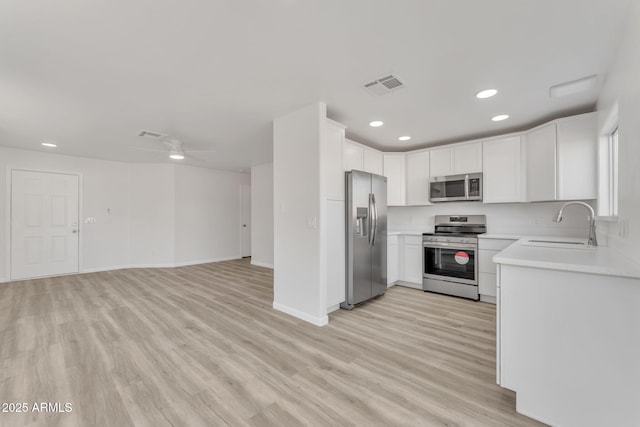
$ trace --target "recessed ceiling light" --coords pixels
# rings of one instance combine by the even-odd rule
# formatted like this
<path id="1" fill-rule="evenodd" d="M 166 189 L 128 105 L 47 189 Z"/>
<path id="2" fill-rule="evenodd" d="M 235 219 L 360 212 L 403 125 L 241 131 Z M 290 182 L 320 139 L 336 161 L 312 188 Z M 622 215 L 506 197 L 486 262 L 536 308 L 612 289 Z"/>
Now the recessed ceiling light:
<path id="1" fill-rule="evenodd" d="M 368 124 L 372 127 L 379 127 L 383 125 L 383 122 L 381 121 L 372 121 Z"/>
<path id="2" fill-rule="evenodd" d="M 172 159 L 177 160 L 182 160 L 184 159 L 184 155 L 178 152 L 172 152 L 169 157 Z"/>
<path id="3" fill-rule="evenodd" d="M 398 138 L 401 141 L 407 141 L 411 139 L 411 137 L 409 136 L 402 136 Z"/>
<path id="4" fill-rule="evenodd" d="M 497 90 L 493 89 L 488 89 L 478 92 L 476 95 L 477 98 L 482 99 L 489 98 L 497 94 Z"/>
<path id="5" fill-rule="evenodd" d="M 47 147 L 57 147 L 57 145 L 53 143 L 47 142 L 42 142 L 41 145 Z"/>
<path id="6" fill-rule="evenodd" d="M 491 120 L 496 122 L 505 120 L 509 118 L 509 115 L 504 114 L 493 116 Z"/>

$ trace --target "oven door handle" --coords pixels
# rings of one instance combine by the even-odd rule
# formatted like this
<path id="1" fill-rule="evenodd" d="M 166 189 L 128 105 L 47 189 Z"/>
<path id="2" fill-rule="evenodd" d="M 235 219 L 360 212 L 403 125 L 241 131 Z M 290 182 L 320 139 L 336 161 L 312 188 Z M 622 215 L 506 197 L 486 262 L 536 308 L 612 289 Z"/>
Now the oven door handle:
<path id="1" fill-rule="evenodd" d="M 461 249 L 465 249 L 476 250 L 477 246 L 473 244 L 455 243 L 423 243 L 423 247 L 426 248 L 442 248 Z"/>

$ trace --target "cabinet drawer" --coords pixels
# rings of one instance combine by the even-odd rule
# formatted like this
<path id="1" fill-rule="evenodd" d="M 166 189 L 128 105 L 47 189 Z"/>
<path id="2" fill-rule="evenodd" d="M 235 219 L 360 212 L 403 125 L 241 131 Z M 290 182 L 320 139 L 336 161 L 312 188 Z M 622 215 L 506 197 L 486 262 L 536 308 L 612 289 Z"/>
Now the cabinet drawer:
<path id="1" fill-rule="evenodd" d="M 405 244 L 414 245 L 422 245 L 422 236 L 419 236 L 408 235 L 404 236 L 404 242 Z"/>
<path id="2" fill-rule="evenodd" d="M 485 273 L 496 274 L 496 264 L 494 264 L 492 260 L 494 255 L 495 255 L 501 251 L 494 250 L 485 250 L 481 249 L 479 252 L 479 262 L 478 267 L 480 273 Z"/>
<path id="3" fill-rule="evenodd" d="M 478 245 L 479 249 L 486 249 L 491 250 L 500 251 L 506 248 L 518 240 L 516 239 L 489 239 L 479 238 L 478 241 L 479 241 Z"/>

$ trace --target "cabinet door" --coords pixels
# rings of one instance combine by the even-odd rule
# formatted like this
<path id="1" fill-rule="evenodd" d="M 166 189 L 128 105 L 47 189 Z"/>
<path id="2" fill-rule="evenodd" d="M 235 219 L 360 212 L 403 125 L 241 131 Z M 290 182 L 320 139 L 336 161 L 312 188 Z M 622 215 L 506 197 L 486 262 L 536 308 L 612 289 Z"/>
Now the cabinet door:
<path id="1" fill-rule="evenodd" d="M 417 284 L 422 284 L 422 245 L 406 244 L 404 246 L 403 267 L 404 281 Z"/>
<path id="2" fill-rule="evenodd" d="M 387 197 L 389 206 L 406 206 L 406 167 L 405 160 L 406 156 L 403 154 L 387 154 L 383 156 L 384 168 L 384 174 L 387 178 Z"/>
<path id="3" fill-rule="evenodd" d="M 485 141 L 483 145 L 483 203 L 496 203 L 519 202 L 524 201 L 524 188 L 523 183 L 524 179 L 522 163 L 521 136 L 515 136 L 489 141 Z"/>
<path id="4" fill-rule="evenodd" d="M 453 148 L 442 148 L 440 149 L 435 149 L 430 151 L 430 177 L 453 175 Z"/>
<path id="5" fill-rule="evenodd" d="M 529 201 L 545 201 L 556 200 L 556 125 L 552 124 L 540 128 L 527 134 L 527 197 Z"/>
<path id="6" fill-rule="evenodd" d="M 382 152 L 372 149 L 368 149 L 364 148 L 364 171 L 375 174 L 383 175 L 383 156 Z"/>
<path id="7" fill-rule="evenodd" d="M 467 144 L 455 146 L 453 148 L 454 169 L 452 174 L 462 174 L 482 172 L 483 165 L 482 164 L 482 143 L 478 142 L 478 143 Z"/>
<path id="8" fill-rule="evenodd" d="M 344 160 L 343 152 L 344 140 L 344 129 L 329 122 L 328 121 L 326 139 L 324 146 L 325 150 L 325 159 L 323 159 L 323 170 L 325 175 L 326 189 L 326 198 L 333 200 L 344 200 L 345 190 L 345 179 L 343 162 Z"/>
<path id="9" fill-rule="evenodd" d="M 387 251 L 387 285 L 392 285 L 399 279 L 398 274 L 399 267 L 398 264 L 399 259 L 398 254 L 398 240 L 396 236 L 389 236 Z M 394 240 L 392 237 L 396 237 Z"/>
<path id="10" fill-rule="evenodd" d="M 595 114 L 586 114 L 559 121 L 557 125 L 558 184 L 558 200 L 573 200 L 596 199 L 597 163 L 597 144 Z"/>
<path id="11" fill-rule="evenodd" d="M 421 152 L 407 154 L 406 164 L 407 166 L 407 205 L 428 205 L 430 204 L 428 196 L 429 186 L 429 152 Z"/>
<path id="12" fill-rule="evenodd" d="M 364 170 L 364 148 L 348 140 L 345 140 L 345 157 L 344 161 L 345 165 L 345 171 L 358 170 Z"/>

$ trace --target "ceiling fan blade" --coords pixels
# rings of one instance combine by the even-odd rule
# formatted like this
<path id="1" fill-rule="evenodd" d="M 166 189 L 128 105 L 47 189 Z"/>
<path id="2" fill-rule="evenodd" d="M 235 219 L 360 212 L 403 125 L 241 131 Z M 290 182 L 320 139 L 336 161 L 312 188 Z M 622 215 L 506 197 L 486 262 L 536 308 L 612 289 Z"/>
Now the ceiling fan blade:
<path id="1" fill-rule="evenodd" d="M 131 149 L 143 151 L 147 151 L 162 152 L 167 152 L 167 150 L 165 149 L 159 149 L 147 148 L 131 146 L 126 147 L 129 149 Z"/>
<path id="2" fill-rule="evenodd" d="M 197 150 L 185 149 L 184 151 L 188 152 L 201 153 L 213 153 L 218 151 L 216 150 Z"/>

